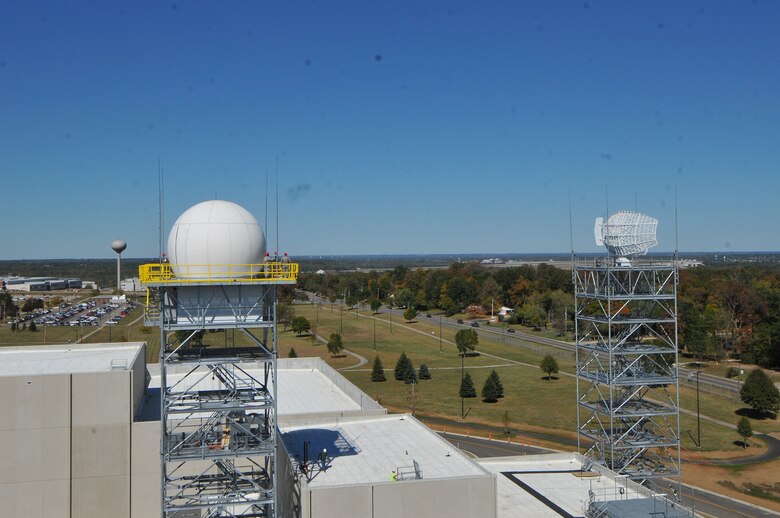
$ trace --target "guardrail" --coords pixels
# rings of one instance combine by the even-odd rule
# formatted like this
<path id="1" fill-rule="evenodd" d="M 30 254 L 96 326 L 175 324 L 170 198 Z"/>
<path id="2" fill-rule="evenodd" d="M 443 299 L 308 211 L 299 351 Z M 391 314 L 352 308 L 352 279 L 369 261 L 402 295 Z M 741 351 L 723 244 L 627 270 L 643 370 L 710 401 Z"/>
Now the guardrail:
<path id="1" fill-rule="evenodd" d="M 155 263 L 139 265 L 139 278 L 142 283 L 148 285 L 184 285 L 189 284 L 272 283 L 281 283 L 296 282 L 300 265 L 296 263 L 284 262 L 266 262 L 258 264 L 185 264 Z"/>

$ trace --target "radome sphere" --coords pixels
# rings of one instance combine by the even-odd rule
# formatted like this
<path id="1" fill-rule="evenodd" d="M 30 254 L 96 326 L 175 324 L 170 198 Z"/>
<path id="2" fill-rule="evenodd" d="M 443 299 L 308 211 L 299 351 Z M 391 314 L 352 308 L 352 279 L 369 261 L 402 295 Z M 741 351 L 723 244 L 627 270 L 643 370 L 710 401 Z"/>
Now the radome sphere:
<path id="1" fill-rule="evenodd" d="M 193 278 L 204 277 L 209 271 L 212 278 L 220 278 L 219 274 L 230 270 L 229 265 L 261 264 L 266 251 L 266 242 L 263 229 L 251 213 L 236 203 L 223 200 L 211 200 L 196 204 L 184 212 L 172 226 L 167 243 L 168 258 L 176 275 L 182 278 Z M 211 265 L 209 269 L 204 266 L 194 267 L 190 265 Z"/>
<path id="2" fill-rule="evenodd" d="M 111 246 L 112 248 L 116 253 L 120 254 L 126 249 L 127 245 L 125 241 L 123 240 L 113 240 Z"/>

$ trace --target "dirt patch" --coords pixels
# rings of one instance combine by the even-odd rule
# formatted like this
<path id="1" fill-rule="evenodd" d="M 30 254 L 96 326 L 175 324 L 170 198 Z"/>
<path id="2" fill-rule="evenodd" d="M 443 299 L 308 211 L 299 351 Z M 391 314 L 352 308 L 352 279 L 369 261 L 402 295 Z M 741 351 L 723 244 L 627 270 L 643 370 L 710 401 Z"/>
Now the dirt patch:
<path id="1" fill-rule="evenodd" d="M 737 488 L 743 488 L 745 483 L 751 483 L 761 485 L 773 485 L 777 483 L 780 470 L 780 459 L 771 462 L 741 467 L 729 467 L 709 466 L 686 463 L 683 467 L 683 481 L 701 488 L 767 508 L 776 511 L 780 511 L 780 502 L 774 502 L 770 500 L 754 497 L 718 483 L 725 480 Z"/>

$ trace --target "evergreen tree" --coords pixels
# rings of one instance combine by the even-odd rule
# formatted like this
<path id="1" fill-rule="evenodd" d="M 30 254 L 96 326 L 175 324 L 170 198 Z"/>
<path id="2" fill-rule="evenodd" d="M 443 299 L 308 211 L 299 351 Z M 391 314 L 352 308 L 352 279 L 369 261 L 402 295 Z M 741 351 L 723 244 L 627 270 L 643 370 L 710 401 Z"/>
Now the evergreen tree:
<path id="1" fill-rule="evenodd" d="M 394 371 L 394 378 L 399 381 L 404 379 L 404 375 L 407 363 L 409 363 L 409 360 L 405 354 L 403 351 L 397 362 Z"/>
<path id="2" fill-rule="evenodd" d="M 298 356 L 294 348 L 291 348 L 289 353 L 288 356 L 290 358 L 297 358 Z"/>
<path id="3" fill-rule="evenodd" d="M 477 396 L 473 381 L 469 373 L 466 373 L 461 383 L 459 393 L 460 397 L 465 398 L 472 398 Z"/>
<path id="4" fill-rule="evenodd" d="M 499 391 L 493 376 L 488 376 L 483 386 L 481 393 L 484 402 L 496 402 L 498 398 Z"/>
<path id="5" fill-rule="evenodd" d="M 497 398 L 504 398 L 504 388 L 498 375 L 496 371 L 492 370 L 491 374 L 489 375 L 489 379 L 492 378 L 492 379 L 497 391 Z"/>
<path id="6" fill-rule="evenodd" d="M 378 356 L 376 356 L 373 365 L 371 377 L 371 381 L 376 382 L 382 382 L 386 381 L 386 378 L 381 360 Z"/>
<path id="7" fill-rule="evenodd" d="M 415 383 L 416 384 L 418 380 L 417 376 L 416 371 L 413 366 L 413 364 L 410 359 L 406 365 L 403 372 L 403 379 L 405 384 L 411 384 Z"/>
<path id="8" fill-rule="evenodd" d="M 761 369 L 755 369 L 749 373 L 740 391 L 741 400 L 758 412 L 764 414 L 768 414 L 775 417 L 780 409 L 780 392 L 766 373 Z"/>
<path id="9" fill-rule="evenodd" d="M 33 332 L 37 331 L 37 326 L 34 321 L 31 321 L 29 327 L 29 331 Z"/>
<path id="10" fill-rule="evenodd" d="M 419 379 L 422 380 L 427 380 L 431 379 L 431 375 L 428 368 L 425 364 L 421 364 L 419 368 Z"/>
<path id="11" fill-rule="evenodd" d="M 748 445 L 747 439 L 753 435 L 752 427 L 749 420 L 745 417 L 742 417 L 737 424 L 737 432 L 743 439 L 743 446 L 745 449 Z"/>

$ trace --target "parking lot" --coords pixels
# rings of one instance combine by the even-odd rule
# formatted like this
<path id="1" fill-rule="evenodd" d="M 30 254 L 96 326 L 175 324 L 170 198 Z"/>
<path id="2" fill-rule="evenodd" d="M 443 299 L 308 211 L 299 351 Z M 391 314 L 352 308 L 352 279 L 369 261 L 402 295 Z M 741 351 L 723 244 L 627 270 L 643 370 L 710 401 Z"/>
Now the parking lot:
<path id="1" fill-rule="evenodd" d="M 99 305 L 94 299 L 73 305 L 69 303 L 62 303 L 56 308 L 51 309 L 39 310 L 11 322 L 20 325 L 30 321 L 34 322 L 36 326 L 84 326 L 117 325 L 135 306 L 135 302 L 131 301 L 121 304 L 110 302 Z"/>

